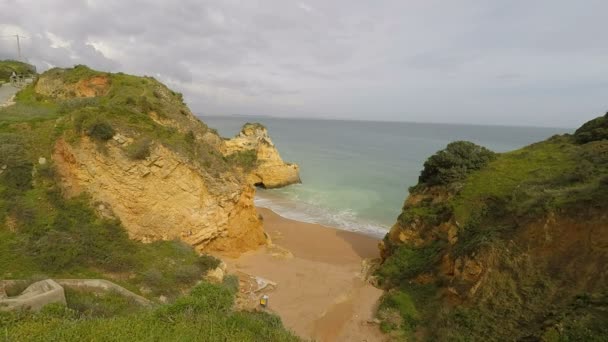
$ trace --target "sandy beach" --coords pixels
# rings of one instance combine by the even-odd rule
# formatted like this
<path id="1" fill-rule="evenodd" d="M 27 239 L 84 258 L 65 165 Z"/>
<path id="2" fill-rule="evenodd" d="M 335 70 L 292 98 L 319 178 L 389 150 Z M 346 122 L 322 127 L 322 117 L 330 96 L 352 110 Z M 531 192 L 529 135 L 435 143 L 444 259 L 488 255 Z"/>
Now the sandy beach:
<path id="1" fill-rule="evenodd" d="M 266 231 L 272 239 L 273 245 L 243 255 L 236 259 L 224 258 L 228 265 L 230 273 L 244 272 L 248 274 L 262 277 L 277 283 L 277 287 L 268 293 L 270 298 L 268 310 L 277 314 L 281 317 L 285 326 L 304 338 L 319 341 L 382 341 L 382 335 L 377 326 L 369 323 L 373 318 L 376 303 L 383 292 L 360 279 L 361 261 L 365 258 L 378 258 L 377 239 L 363 235 L 308 223 L 300 222 L 284 218 L 266 208 L 258 208 L 258 212 L 262 215 Z"/>

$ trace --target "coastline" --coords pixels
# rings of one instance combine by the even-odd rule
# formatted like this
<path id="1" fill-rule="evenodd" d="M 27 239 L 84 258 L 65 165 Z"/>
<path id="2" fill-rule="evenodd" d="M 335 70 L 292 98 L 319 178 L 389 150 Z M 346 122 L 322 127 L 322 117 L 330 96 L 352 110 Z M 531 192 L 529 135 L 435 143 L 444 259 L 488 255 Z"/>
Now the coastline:
<path id="1" fill-rule="evenodd" d="M 277 283 L 276 288 L 268 293 L 269 297 L 268 311 L 278 314 L 286 327 L 305 339 L 313 339 L 319 341 L 382 341 L 383 337 L 377 325 L 368 323 L 373 320 L 377 301 L 383 293 L 360 278 L 362 260 L 368 258 L 377 258 L 379 253 L 377 247 L 378 239 L 362 234 L 305 222 L 295 221 L 281 216 L 269 209 L 257 207 L 258 213 L 263 217 L 265 230 L 272 240 L 272 244 L 244 254 L 237 258 L 223 257 L 227 264 L 229 273 L 243 272 L 252 275 L 259 276 Z"/>
<path id="2" fill-rule="evenodd" d="M 351 210 L 332 210 L 318 205 L 314 205 L 304 200 L 290 198 L 290 195 L 286 194 L 287 189 L 278 189 L 268 190 L 256 189 L 255 206 L 265 208 L 270 210 L 284 218 L 307 223 L 318 224 L 328 228 L 342 230 L 368 236 L 373 238 L 382 239 L 389 230 L 392 223 L 383 225 L 381 223 L 359 217 L 359 215 Z M 288 189 L 296 189 L 297 185 L 292 185 Z M 391 216 L 397 216 L 397 214 Z"/>

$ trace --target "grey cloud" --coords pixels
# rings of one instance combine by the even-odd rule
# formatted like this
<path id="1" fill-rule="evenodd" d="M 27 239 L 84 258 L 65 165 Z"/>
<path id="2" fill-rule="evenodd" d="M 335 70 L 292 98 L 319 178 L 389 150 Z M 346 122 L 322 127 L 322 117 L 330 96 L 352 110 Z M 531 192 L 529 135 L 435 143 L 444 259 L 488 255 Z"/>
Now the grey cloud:
<path id="1" fill-rule="evenodd" d="M 99 69 L 157 76 L 183 93 L 195 111 L 210 114 L 268 114 L 272 115 L 415 121 L 495 123 L 499 124 L 575 126 L 607 109 L 608 47 L 604 26 L 608 3 L 600 0 L 569 1 L 565 0 L 513 1 L 464 0 L 456 2 L 433 0 L 386 0 L 370 2 L 363 0 L 264 0 L 186 0 L 178 2 L 133 0 L 40 0 L 5 0 L 0 2 L 0 34 L 9 34 L 16 30 L 29 36 L 23 44 L 26 56 L 42 70 L 50 65 L 66 66 L 86 64 Z M 14 57 L 14 42 L 3 37 L 0 41 L 0 58 Z M 49 33 L 57 37 L 61 45 L 49 38 Z"/>

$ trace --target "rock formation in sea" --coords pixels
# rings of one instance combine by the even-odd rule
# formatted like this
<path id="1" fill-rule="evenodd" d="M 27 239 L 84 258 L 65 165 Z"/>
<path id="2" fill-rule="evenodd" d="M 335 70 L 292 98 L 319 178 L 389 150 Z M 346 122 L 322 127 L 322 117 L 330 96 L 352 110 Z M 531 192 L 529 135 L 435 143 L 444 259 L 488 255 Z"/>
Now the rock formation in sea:
<path id="1" fill-rule="evenodd" d="M 277 188 L 292 184 L 301 183 L 299 172 L 299 167 L 297 164 L 285 163 L 280 156 L 278 151 L 269 136 L 266 127 L 260 124 L 256 124 L 246 123 L 236 137 L 225 141 L 225 154 L 229 155 L 241 153 L 248 151 L 254 152 L 257 163 L 249 172 L 248 180 L 251 184 L 265 188 Z"/>

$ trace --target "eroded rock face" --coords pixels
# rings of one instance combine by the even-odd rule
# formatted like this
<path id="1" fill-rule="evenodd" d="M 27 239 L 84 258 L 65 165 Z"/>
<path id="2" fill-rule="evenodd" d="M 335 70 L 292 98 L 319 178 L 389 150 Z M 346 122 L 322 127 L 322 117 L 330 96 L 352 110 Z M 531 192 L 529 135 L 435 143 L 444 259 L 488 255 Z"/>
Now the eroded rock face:
<path id="1" fill-rule="evenodd" d="M 200 250 L 219 250 L 237 253 L 252 249 L 265 243 L 264 233 L 253 204 L 254 189 L 229 171 L 217 177 L 210 177 L 206 172 L 158 143 L 152 148 L 150 156 L 143 160 L 131 160 L 124 153 L 120 146 L 128 142 L 112 139 L 104 145 L 107 151 L 101 153 L 95 143 L 84 137 L 73 146 L 60 138 L 56 145 L 52 156 L 66 196 L 73 196 L 85 192 L 91 195 L 94 202 L 103 204 L 105 216 L 109 210 L 123 223 L 131 238 L 145 242 L 160 240 L 180 239 Z"/>
<path id="2" fill-rule="evenodd" d="M 208 271 L 205 277 L 208 281 L 215 283 L 222 283 L 226 274 L 227 266 L 223 261 L 214 269 Z"/>
<path id="3" fill-rule="evenodd" d="M 590 212 L 577 217 L 550 212 L 533 219 L 524 220 L 511 230 L 508 239 L 497 246 L 489 246 L 469 254 L 458 254 L 455 248 L 463 231 L 463 227 L 459 225 L 452 213 L 439 220 L 412 219 L 405 223 L 400 220 L 392 227 L 385 239 L 378 244 L 383 259 L 390 257 L 393 248 L 404 245 L 415 248 L 430 245 L 436 241 L 444 241 L 439 261 L 430 273 L 417 277 L 413 282 L 419 282 L 422 278 L 427 276 L 442 284 L 453 303 L 460 303 L 482 297 L 479 293 L 491 294 L 495 287 L 512 280 L 513 284 L 534 279 L 541 273 L 555 283 L 566 282 L 561 292 L 570 294 L 585 291 L 589 291 L 608 281 L 608 270 L 603 266 L 608 256 L 608 235 L 606 231 L 607 213 Z M 453 195 L 438 187 L 422 189 L 409 195 L 404 205 L 405 211 L 428 202 L 438 205 L 447 203 Z"/>
<path id="4" fill-rule="evenodd" d="M 108 76 L 101 75 L 81 80 L 75 83 L 69 84 L 64 83 L 60 78 L 42 77 L 37 81 L 35 88 L 36 93 L 48 96 L 62 99 L 75 97 L 86 98 L 101 96 L 106 95 L 110 88 L 110 80 Z"/>
<path id="5" fill-rule="evenodd" d="M 225 141 L 224 155 L 229 155 L 239 152 L 252 150 L 256 152 L 257 160 L 257 165 L 249 174 L 248 179 L 251 184 L 267 188 L 276 188 L 292 184 L 301 183 L 298 165 L 284 162 L 269 136 L 266 128 L 258 124 L 246 124 L 235 138 Z"/>

